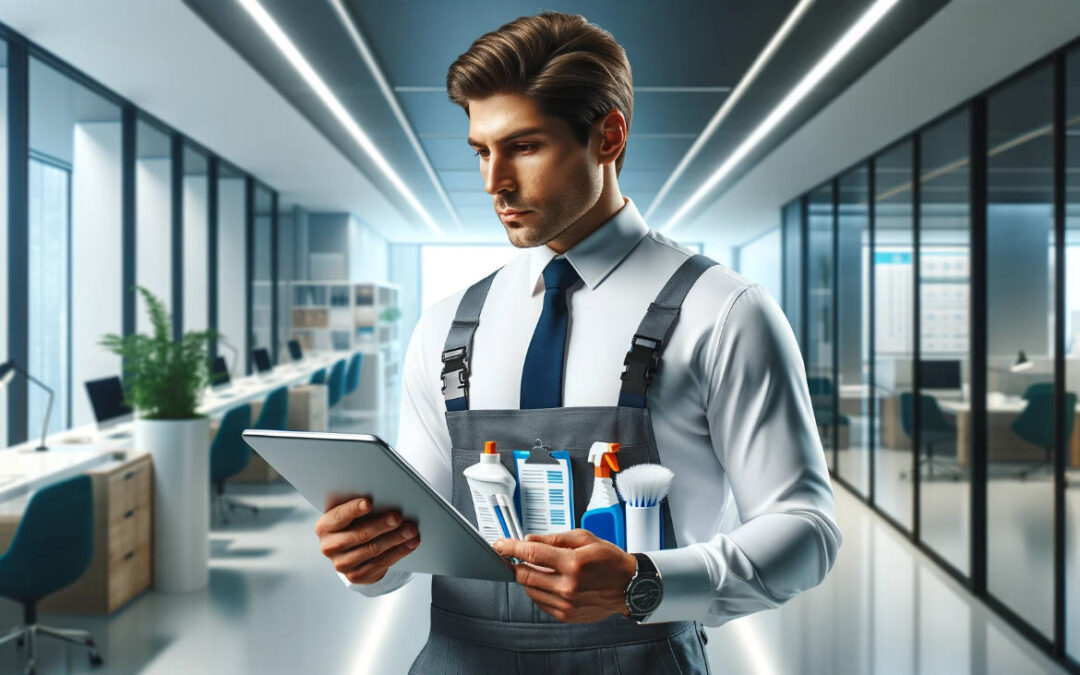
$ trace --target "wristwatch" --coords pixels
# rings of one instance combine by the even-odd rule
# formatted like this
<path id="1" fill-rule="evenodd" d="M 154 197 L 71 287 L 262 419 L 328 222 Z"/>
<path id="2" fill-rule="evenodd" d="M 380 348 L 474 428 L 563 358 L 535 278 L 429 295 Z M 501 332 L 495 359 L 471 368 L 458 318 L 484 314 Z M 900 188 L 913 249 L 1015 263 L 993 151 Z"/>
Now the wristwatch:
<path id="1" fill-rule="evenodd" d="M 659 605 L 663 596 L 663 582 L 660 574 L 653 562 L 645 553 L 633 553 L 636 560 L 636 571 L 625 590 L 625 600 L 630 612 L 630 618 L 638 622 L 644 621 Z"/>

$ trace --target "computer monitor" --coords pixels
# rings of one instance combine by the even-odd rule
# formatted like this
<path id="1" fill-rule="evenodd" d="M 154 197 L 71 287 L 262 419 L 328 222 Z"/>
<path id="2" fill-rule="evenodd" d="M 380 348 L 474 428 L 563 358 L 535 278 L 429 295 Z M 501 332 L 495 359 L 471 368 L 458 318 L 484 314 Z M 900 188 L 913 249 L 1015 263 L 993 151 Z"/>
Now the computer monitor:
<path id="1" fill-rule="evenodd" d="M 294 339 L 288 341 L 288 348 L 291 359 L 296 362 L 301 361 L 303 357 L 301 346 L 298 340 Z"/>
<path id="2" fill-rule="evenodd" d="M 226 360 L 221 356 L 216 356 L 211 367 L 210 378 L 211 387 L 223 387 L 230 384 L 230 376 Z"/>
<path id="3" fill-rule="evenodd" d="M 920 386 L 925 389 L 961 389 L 961 365 L 959 360 L 919 360 Z"/>
<path id="4" fill-rule="evenodd" d="M 91 403 L 98 429 L 107 429 L 132 419 L 132 408 L 124 403 L 124 392 L 120 377 L 114 376 L 85 382 L 85 387 Z"/>
<path id="5" fill-rule="evenodd" d="M 266 348 L 258 348 L 253 351 L 253 357 L 256 368 L 259 373 L 265 373 L 271 371 L 273 367 L 271 362 L 269 353 Z"/>

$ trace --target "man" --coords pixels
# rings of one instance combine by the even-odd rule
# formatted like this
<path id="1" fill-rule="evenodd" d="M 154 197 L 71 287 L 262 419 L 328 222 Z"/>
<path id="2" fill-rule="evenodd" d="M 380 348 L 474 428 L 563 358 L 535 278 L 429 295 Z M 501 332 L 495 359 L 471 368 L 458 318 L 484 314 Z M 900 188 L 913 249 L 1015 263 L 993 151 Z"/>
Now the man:
<path id="1" fill-rule="evenodd" d="M 412 337 L 405 361 L 399 452 L 463 513 L 473 513 L 461 470 L 475 462 L 485 440 L 497 440 L 501 449 L 529 448 L 534 438 L 571 453 L 576 487 L 587 491 L 593 473 L 585 456 L 593 441 L 621 442 L 627 463 L 662 463 L 676 473 L 663 513 L 663 550 L 631 553 L 581 530 L 495 542 L 498 551 L 552 570 L 516 565 L 516 585 L 434 577 L 430 640 L 413 665 L 414 672 L 533 671 L 708 672 L 699 622 L 713 625 L 782 603 L 822 581 L 834 563 L 842 539 L 834 519 L 832 494 L 796 341 L 778 306 L 760 287 L 651 230 L 618 185 L 633 110 L 632 78 L 625 53 L 609 34 L 578 16 L 546 13 L 520 18 L 478 39 L 449 69 L 448 94 L 469 116 L 469 135 L 485 184 L 512 244 L 527 250 L 487 279 L 425 311 Z M 324 553 L 351 587 L 370 597 L 395 590 L 410 578 L 390 567 L 423 541 L 415 526 L 361 498 L 330 505 L 315 527 Z"/>

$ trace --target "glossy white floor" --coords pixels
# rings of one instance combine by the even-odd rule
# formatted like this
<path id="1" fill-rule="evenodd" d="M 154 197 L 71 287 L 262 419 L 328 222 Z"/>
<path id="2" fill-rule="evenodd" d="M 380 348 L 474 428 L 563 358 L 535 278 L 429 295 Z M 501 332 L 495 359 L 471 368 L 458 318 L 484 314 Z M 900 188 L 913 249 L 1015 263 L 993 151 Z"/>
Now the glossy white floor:
<path id="1" fill-rule="evenodd" d="M 318 550 L 312 527 L 318 514 L 284 484 L 238 487 L 231 492 L 263 508 L 257 518 L 238 513 L 230 526 L 214 526 L 211 537 L 212 567 L 209 589 L 183 597 L 148 592 L 111 617 L 43 616 L 48 625 L 92 629 L 105 657 L 105 673 L 404 673 L 427 635 L 428 584 L 418 581 L 388 596 L 373 601 L 344 589 Z M 1064 672 L 1031 646 L 844 489 L 836 487 L 838 513 L 845 540 L 836 565 L 826 582 L 777 610 L 763 612 L 708 630 L 708 649 L 714 673 L 1034 673 Z M 87 672 L 88 663 L 82 650 L 42 641 L 39 652 L 42 673 Z M 13 645 L 0 646 L 0 673 L 20 672 L 20 655 Z M 0 600 L 0 634 L 21 618 L 16 605 Z"/>

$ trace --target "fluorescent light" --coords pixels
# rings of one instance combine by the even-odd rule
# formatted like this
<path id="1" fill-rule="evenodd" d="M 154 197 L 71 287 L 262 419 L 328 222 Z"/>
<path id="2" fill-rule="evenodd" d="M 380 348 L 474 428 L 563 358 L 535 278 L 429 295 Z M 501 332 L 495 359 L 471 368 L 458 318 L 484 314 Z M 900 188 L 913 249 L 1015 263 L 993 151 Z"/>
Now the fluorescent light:
<path id="1" fill-rule="evenodd" d="M 454 220 L 459 230 L 463 228 L 459 215 L 437 174 L 429 158 L 398 101 L 393 89 L 389 84 L 362 34 L 348 13 L 341 0 L 328 0 L 337 15 L 378 85 L 383 95 L 411 144 L 448 211 Z"/>
<path id="2" fill-rule="evenodd" d="M 748 88 L 754 82 L 761 71 L 812 4 L 814 0 L 801 0 L 788 16 L 739 81 L 733 92 L 729 95 L 661 188 L 648 208 L 644 217 L 648 220 L 675 183 L 679 179 L 690 163 L 698 154 Z M 635 91 L 641 91 L 646 88 L 636 88 Z"/>
<path id="3" fill-rule="evenodd" d="M 330 111 L 392 184 L 418 213 L 430 229 L 435 233 L 441 235 L 442 231 L 401 178 L 397 174 L 369 137 L 348 112 L 344 106 L 276 22 L 256 0 L 237 0 L 318 96 Z"/>
<path id="4" fill-rule="evenodd" d="M 899 0 L 877 0 L 848 30 L 830 49 L 825 55 L 727 158 L 678 211 L 661 230 L 665 232 L 678 225 L 683 217 L 688 213 L 756 147 L 790 112 L 866 35 Z"/>

